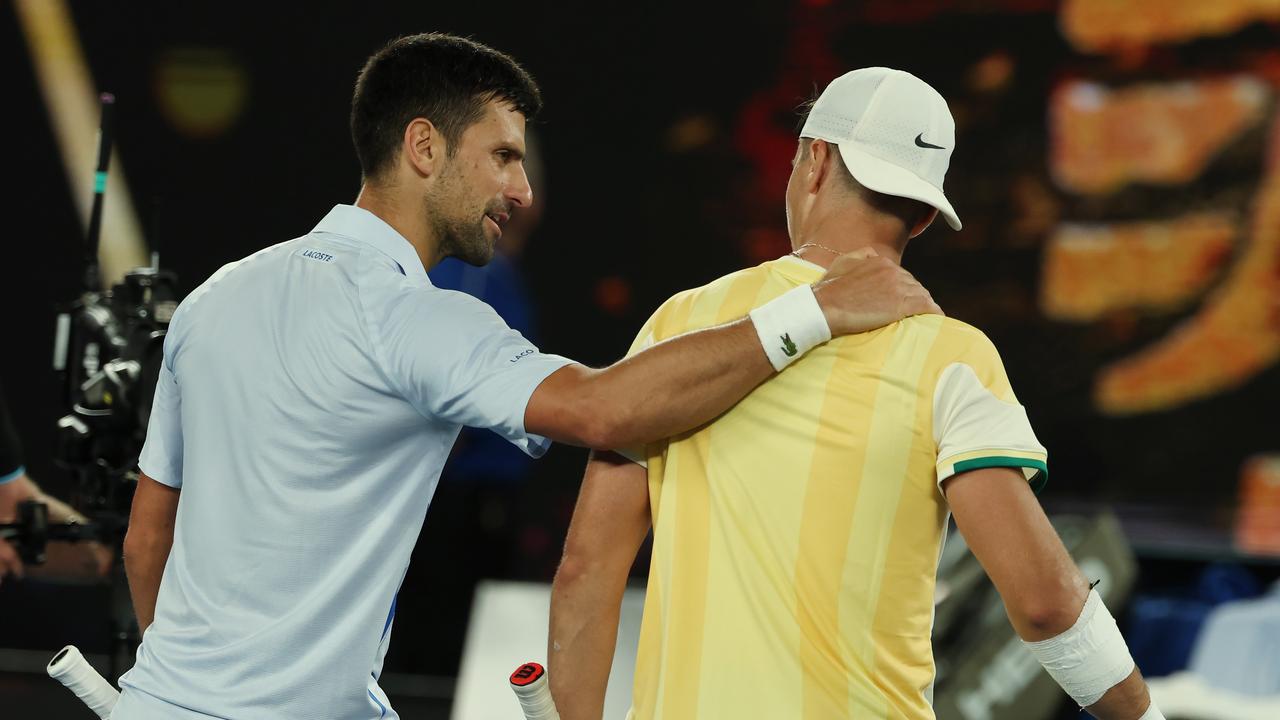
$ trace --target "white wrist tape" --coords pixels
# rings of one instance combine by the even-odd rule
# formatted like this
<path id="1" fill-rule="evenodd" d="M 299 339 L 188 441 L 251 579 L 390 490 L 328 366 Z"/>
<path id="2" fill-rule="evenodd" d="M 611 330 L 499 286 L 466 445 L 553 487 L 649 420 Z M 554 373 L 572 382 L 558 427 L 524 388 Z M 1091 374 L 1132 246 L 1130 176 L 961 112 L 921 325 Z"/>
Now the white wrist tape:
<path id="1" fill-rule="evenodd" d="M 794 288 L 749 313 L 765 352 L 776 371 L 780 371 L 814 347 L 831 339 L 831 333 L 824 314 L 815 297 L 811 286 L 807 284 Z"/>
<path id="2" fill-rule="evenodd" d="M 1095 589 L 1091 591 L 1080 615 L 1071 628 L 1055 637 L 1042 641 L 1024 643 L 1052 677 L 1082 708 L 1098 701 L 1108 690 L 1128 677 L 1135 668 L 1135 664 L 1113 618 Z"/>
<path id="3" fill-rule="evenodd" d="M 1152 701 L 1148 709 L 1138 720 L 1166 720 L 1166 719 L 1161 712 L 1155 705 L 1154 701 Z"/>

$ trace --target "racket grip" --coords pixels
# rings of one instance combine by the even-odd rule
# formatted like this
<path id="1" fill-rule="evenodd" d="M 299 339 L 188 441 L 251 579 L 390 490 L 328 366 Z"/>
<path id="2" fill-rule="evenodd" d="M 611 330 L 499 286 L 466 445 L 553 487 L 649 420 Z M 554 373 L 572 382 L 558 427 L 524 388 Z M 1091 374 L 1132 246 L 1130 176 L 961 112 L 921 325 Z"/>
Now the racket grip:
<path id="1" fill-rule="evenodd" d="M 48 663 L 47 672 L 51 677 L 58 680 L 66 686 L 103 720 L 109 720 L 110 715 L 119 698 L 119 692 L 111 685 L 92 667 L 75 646 L 67 645 Z"/>
<path id="2" fill-rule="evenodd" d="M 552 697 L 545 668 L 538 663 L 530 662 L 522 665 L 515 670 L 510 677 L 510 685 L 520 703 L 526 720 L 559 720 L 559 715 Z"/>

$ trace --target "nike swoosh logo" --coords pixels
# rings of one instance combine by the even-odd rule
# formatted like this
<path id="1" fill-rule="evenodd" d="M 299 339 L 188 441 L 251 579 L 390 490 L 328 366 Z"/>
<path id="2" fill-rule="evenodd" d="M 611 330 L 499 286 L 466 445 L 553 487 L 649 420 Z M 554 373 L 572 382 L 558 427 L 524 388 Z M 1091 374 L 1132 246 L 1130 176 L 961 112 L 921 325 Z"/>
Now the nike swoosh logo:
<path id="1" fill-rule="evenodd" d="M 927 143 L 928 142 L 923 141 L 923 132 L 915 138 L 915 144 L 919 147 L 933 149 L 946 149 L 943 147 L 939 146 Z"/>

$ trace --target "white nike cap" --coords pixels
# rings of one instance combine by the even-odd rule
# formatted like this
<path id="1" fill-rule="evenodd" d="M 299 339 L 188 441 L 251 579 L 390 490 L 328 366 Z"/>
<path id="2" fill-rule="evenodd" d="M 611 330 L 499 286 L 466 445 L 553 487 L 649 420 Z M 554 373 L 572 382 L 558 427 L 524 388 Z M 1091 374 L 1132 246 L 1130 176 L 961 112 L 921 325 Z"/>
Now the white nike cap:
<path id="1" fill-rule="evenodd" d="M 880 67 L 853 70 L 833 80 L 815 102 L 800 134 L 802 138 L 819 139 L 836 144 L 849 171 L 860 184 L 876 192 L 919 200 L 937 209 L 954 230 L 962 229 L 961 222 L 943 192 L 943 183 L 955 142 L 955 125 L 945 99 L 928 84 L 908 72 Z"/>

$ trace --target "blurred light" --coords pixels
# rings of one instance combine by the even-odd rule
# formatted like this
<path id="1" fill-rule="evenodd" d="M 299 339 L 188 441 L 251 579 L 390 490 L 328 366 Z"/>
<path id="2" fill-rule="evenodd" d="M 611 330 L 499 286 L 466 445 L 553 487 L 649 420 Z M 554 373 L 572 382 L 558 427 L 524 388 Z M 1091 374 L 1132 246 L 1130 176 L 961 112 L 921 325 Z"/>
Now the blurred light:
<path id="1" fill-rule="evenodd" d="M 1059 200 L 1049 189 L 1045 180 L 1038 175 L 1024 174 L 1015 178 L 1011 183 L 1009 189 L 1012 214 L 1008 223 L 1008 230 L 1011 242 L 1015 246 L 1029 246 L 1037 244 L 1048 234 L 1059 219 L 1061 211 Z"/>
<path id="2" fill-rule="evenodd" d="M 610 315 L 619 316 L 625 315 L 632 305 L 632 290 L 629 281 L 619 276 L 607 276 L 598 281 L 595 290 L 595 300 L 598 307 Z"/>
<path id="3" fill-rule="evenodd" d="M 1247 552 L 1280 555 L 1280 454 L 1256 456 L 1247 460 L 1244 465 L 1240 482 L 1239 502 L 1235 531 L 1235 543 L 1238 548 Z"/>
<path id="4" fill-rule="evenodd" d="M 668 150 L 674 153 L 681 153 L 695 150 L 708 144 L 716 137 L 717 131 L 714 121 L 706 115 L 694 115 L 680 120 L 670 127 L 667 133 L 666 142 Z"/>
<path id="5" fill-rule="evenodd" d="M 95 87 L 71 16 L 64 0 L 17 0 L 15 9 L 24 34 L 65 169 L 72 197 L 79 211 L 82 225 L 87 228 L 92 198 L 99 118 L 98 91 Z M 147 264 L 141 229 L 128 188 L 118 150 L 112 151 L 104 203 L 99 251 L 102 279 L 107 286 L 120 281 L 127 270 Z M 118 96 L 117 131 L 121 117 L 127 117 L 130 98 Z"/>
<path id="6" fill-rule="evenodd" d="M 154 88 L 157 104 L 166 120 L 181 133 L 190 137 L 205 139 L 223 134 L 240 118 L 247 104 L 249 76 L 243 65 L 233 53 L 224 49 L 188 47 L 172 49 L 161 56 L 155 69 Z"/>
<path id="7" fill-rule="evenodd" d="M 1016 66 L 1013 57 L 1005 51 L 996 51 L 982 58 L 971 67 L 968 73 L 968 83 L 971 88 L 979 92 L 990 93 L 996 92 L 1006 89 L 1012 81 Z"/>

